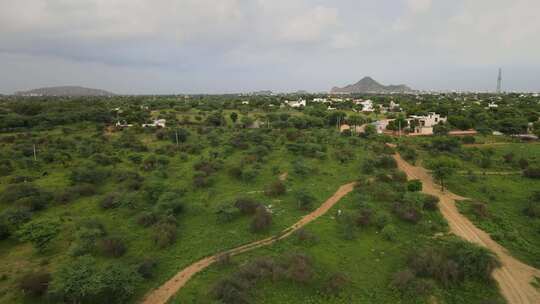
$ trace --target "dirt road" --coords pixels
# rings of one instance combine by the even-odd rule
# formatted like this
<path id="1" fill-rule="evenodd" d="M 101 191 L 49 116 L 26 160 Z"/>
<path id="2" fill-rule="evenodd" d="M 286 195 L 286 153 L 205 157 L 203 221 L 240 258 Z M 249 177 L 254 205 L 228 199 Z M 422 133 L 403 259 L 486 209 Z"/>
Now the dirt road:
<path id="1" fill-rule="evenodd" d="M 423 192 L 429 194 L 434 195 L 440 198 L 439 209 L 448 222 L 452 232 L 466 240 L 476 243 L 489 249 L 497 255 L 501 261 L 502 267 L 494 271 L 493 276 L 498 283 L 502 294 L 506 299 L 509 304 L 525 303 L 536 304 L 540 303 L 540 293 L 530 284 L 534 279 L 535 276 L 540 278 L 540 270 L 525 264 L 512 257 L 505 248 L 500 245 L 490 238 L 488 234 L 474 226 L 466 217 L 459 213 L 455 205 L 455 200 L 461 200 L 466 199 L 448 191 L 442 192 L 437 184 L 433 180 L 430 174 L 424 168 L 413 166 L 408 163 L 398 154 L 394 155 L 400 169 L 406 173 L 409 179 L 418 179 L 422 181 L 423 185 Z"/>
<path id="2" fill-rule="evenodd" d="M 233 256 L 265 246 L 269 245 L 279 240 L 286 238 L 296 231 L 324 214 L 329 210 L 342 198 L 354 189 L 354 183 L 350 183 L 340 187 L 337 191 L 318 208 L 309 214 L 304 216 L 300 220 L 290 227 L 284 230 L 278 235 L 254 242 L 204 258 L 194 263 L 177 273 L 175 276 L 158 288 L 152 291 L 146 296 L 142 302 L 144 304 L 165 304 L 173 296 L 196 274 L 213 264 L 221 256 L 226 254 Z"/>

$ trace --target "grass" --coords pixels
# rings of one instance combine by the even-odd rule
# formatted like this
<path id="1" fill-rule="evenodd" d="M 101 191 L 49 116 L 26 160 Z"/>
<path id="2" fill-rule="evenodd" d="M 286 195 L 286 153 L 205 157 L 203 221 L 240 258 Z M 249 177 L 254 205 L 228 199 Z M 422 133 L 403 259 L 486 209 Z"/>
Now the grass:
<path id="1" fill-rule="evenodd" d="M 214 265 L 196 276 L 178 293 L 171 303 L 214 303 L 210 291 L 213 285 L 221 278 L 232 272 L 240 265 L 259 256 L 282 256 L 292 252 L 303 252 L 314 259 L 315 271 L 314 282 L 303 284 L 281 281 L 276 282 L 266 281 L 257 284 L 256 289 L 252 293 L 254 303 L 424 303 L 433 297 L 440 303 L 480 303 L 487 299 L 501 300 L 495 285 L 469 280 L 463 284 L 446 288 L 436 287 L 432 296 L 405 296 L 390 286 L 392 275 L 397 271 L 405 267 L 407 254 L 419 246 L 432 242 L 434 235 L 445 230 L 426 230 L 426 225 L 405 223 L 393 217 L 391 221 L 397 227 L 399 234 L 396 241 L 389 241 L 383 238 L 377 228 L 365 228 L 356 232 L 356 238 L 352 240 L 345 240 L 338 234 L 336 219 L 337 210 L 352 211 L 357 210 L 358 195 L 353 193 L 345 197 L 328 213 L 307 226 L 307 230 L 318 236 L 319 240 L 314 246 L 298 243 L 294 236 L 264 248 L 233 258 L 231 266 Z M 330 275 L 337 272 L 345 273 L 351 283 L 337 296 L 328 296 L 319 289 Z M 425 223 L 444 221 L 438 212 L 432 212 L 424 219 Z M 386 203 L 370 202 L 370 206 L 379 212 L 387 212 L 388 207 Z"/>
<path id="2" fill-rule="evenodd" d="M 235 180 L 228 175 L 226 168 L 241 161 L 244 152 L 236 152 L 226 158 L 225 167 L 214 176 L 213 186 L 207 189 L 192 189 L 193 165 L 199 156 L 191 156 L 185 161 L 176 156 L 169 158 L 170 162 L 166 169 L 166 177 L 156 177 L 156 173 L 143 173 L 147 179 L 159 179 L 171 190 L 183 188 L 189 190 L 183 199 L 187 207 L 185 214 L 179 216 L 178 238 L 172 246 L 163 250 L 156 248 L 152 240 L 152 229 L 144 229 L 136 223 L 136 212 L 128 209 L 101 210 L 99 200 L 106 194 L 117 190 L 115 184 L 108 181 L 101 186 L 98 195 L 71 202 L 69 206 L 54 204 L 45 211 L 35 214 L 33 219 L 53 218 L 62 220 L 62 231 L 44 254 L 38 254 L 30 245 L 12 240 L 0 242 L 0 273 L 8 275 L 5 280 L 0 281 L 0 303 L 23 303 L 27 300 L 16 287 L 18 280 L 23 274 L 40 268 L 54 272 L 56 267 L 71 258 L 66 254 L 78 223 L 87 218 L 95 218 L 104 224 L 109 235 L 118 235 L 126 242 L 128 249 L 126 255 L 116 260 L 130 267 L 135 267 L 144 257 L 152 257 L 158 261 L 157 276 L 138 287 L 134 302 L 152 288 L 160 285 L 180 269 L 205 256 L 277 233 L 299 219 L 305 212 L 297 210 L 292 192 L 303 187 L 320 201 L 330 195 L 342 184 L 357 178 L 361 161 L 365 154 L 363 148 L 356 147 L 356 160 L 342 165 L 333 158 L 334 149 L 330 148 L 327 160 L 305 159 L 305 164 L 316 171 L 308 176 L 300 176 L 291 171 L 291 162 L 297 158 L 280 145 L 276 144 L 254 180 L 246 183 Z M 251 196 L 273 207 L 274 218 L 271 230 L 260 235 L 249 232 L 250 217 L 246 217 L 224 224 L 217 221 L 215 212 L 220 204 L 232 202 L 237 196 Z M 50 173 L 46 176 L 42 176 L 34 183 L 50 191 L 59 191 L 69 185 L 68 176 L 71 168 L 53 164 L 44 166 L 41 171 L 17 170 L 14 174 L 38 175 L 42 170 Z M 286 185 L 289 191 L 287 195 L 273 199 L 265 197 L 262 191 L 267 184 L 276 179 L 280 172 L 290 172 Z M 141 134 L 140 139 L 148 144 L 151 151 L 166 143 L 156 141 L 150 134 Z M 72 136 L 90 136 L 91 130 L 83 128 Z M 139 169 L 126 160 L 116 168 Z M 9 177 L 2 177 L 0 181 L 0 191 L 7 185 Z M 194 135 L 190 142 L 205 141 L 203 136 Z M 112 260 L 98 255 L 98 263 L 106 263 Z M 125 159 L 127 154 L 119 150 L 117 156 Z M 201 154 L 206 155 L 214 148 L 205 148 Z M 61 136 L 56 130 L 45 134 Z M 83 160 L 75 159 L 74 164 Z M 2 210 L 9 206 L 1 205 Z M 30 300 L 36 303 L 44 301 Z M 112 138 L 119 135 L 113 133 Z"/>
<path id="3" fill-rule="evenodd" d="M 523 211 L 533 191 L 540 189 L 540 181 L 523 177 L 517 163 L 520 158 L 527 159 L 531 166 L 537 166 L 540 162 L 540 143 L 503 142 L 503 144 L 481 146 L 477 147 L 462 147 L 462 151 L 476 152 L 486 149 L 493 149 L 492 164 L 487 168 L 481 168 L 475 160 L 464 160 L 455 153 L 442 153 L 432 154 L 424 150 L 420 150 L 420 163 L 427 164 L 431 160 L 442 155 L 450 157 L 458 161 L 460 171 L 448 180 L 448 188 L 455 193 L 469 198 L 473 201 L 482 202 L 487 205 L 488 217 L 477 216 L 472 209 L 470 202 L 458 202 L 459 210 L 475 223 L 480 228 L 489 233 L 493 239 L 509 250 L 517 258 L 535 267 L 540 267 L 540 219 L 536 219 L 526 216 Z M 515 172 L 515 174 L 505 175 L 484 175 L 483 172 Z M 503 156 L 509 153 L 514 153 L 514 161 L 510 163 L 505 162 Z M 430 139 L 425 138 L 412 143 L 417 145 Z M 484 141 L 493 143 L 494 138 L 488 137 Z"/>

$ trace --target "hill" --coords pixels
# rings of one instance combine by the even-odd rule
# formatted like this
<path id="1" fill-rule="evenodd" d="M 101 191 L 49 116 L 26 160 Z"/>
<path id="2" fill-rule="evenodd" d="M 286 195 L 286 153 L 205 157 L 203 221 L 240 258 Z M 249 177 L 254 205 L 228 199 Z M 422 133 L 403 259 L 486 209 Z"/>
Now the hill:
<path id="1" fill-rule="evenodd" d="M 58 87 L 51 87 L 41 88 L 25 91 L 16 92 L 15 95 L 24 96 L 111 96 L 116 94 L 107 91 L 96 89 L 82 87 L 76 86 L 60 86 Z"/>
<path id="2" fill-rule="evenodd" d="M 370 77 L 365 77 L 354 84 L 348 85 L 342 88 L 336 87 L 332 88 L 331 93 L 345 94 L 360 93 L 404 93 L 413 92 L 414 90 L 405 85 L 390 85 L 386 86 L 379 83 Z"/>

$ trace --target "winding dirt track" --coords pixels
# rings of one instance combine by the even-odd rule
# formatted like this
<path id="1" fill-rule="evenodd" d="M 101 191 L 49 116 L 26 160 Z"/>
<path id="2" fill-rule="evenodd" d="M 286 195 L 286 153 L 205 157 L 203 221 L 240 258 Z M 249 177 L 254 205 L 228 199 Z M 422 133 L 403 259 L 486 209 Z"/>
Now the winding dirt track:
<path id="1" fill-rule="evenodd" d="M 399 168 L 406 173 L 409 179 L 418 179 L 422 181 L 423 185 L 423 192 L 429 194 L 434 195 L 440 198 L 439 209 L 448 222 L 451 230 L 455 234 L 468 241 L 478 244 L 487 248 L 496 254 L 502 263 L 502 267 L 493 272 L 493 277 L 498 283 L 502 294 L 506 299 L 509 304 L 525 303 L 536 304 L 540 303 L 540 293 L 530 284 L 534 279 L 535 276 L 540 278 L 540 270 L 525 264 L 512 257 L 505 248 L 500 245 L 490 238 L 488 234 L 474 226 L 466 217 L 459 213 L 455 205 L 455 200 L 463 200 L 464 198 L 448 191 L 442 192 L 439 186 L 435 184 L 431 176 L 425 168 L 409 165 L 398 153 L 393 156 L 397 162 Z"/>
<path id="2" fill-rule="evenodd" d="M 278 235 L 254 242 L 226 251 L 204 258 L 192 264 L 179 272 L 172 278 L 161 286 L 147 294 L 142 303 L 145 304 L 165 304 L 173 296 L 196 274 L 213 264 L 221 256 L 226 254 L 233 256 L 265 246 L 269 245 L 279 240 L 286 238 L 296 231 L 324 214 L 329 210 L 342 198 L 354 189 L 355 183 L 350 183 L 342 186 L 327 200 L 317 209 L 301 218 L 298 222 L 283 231 Z"/>

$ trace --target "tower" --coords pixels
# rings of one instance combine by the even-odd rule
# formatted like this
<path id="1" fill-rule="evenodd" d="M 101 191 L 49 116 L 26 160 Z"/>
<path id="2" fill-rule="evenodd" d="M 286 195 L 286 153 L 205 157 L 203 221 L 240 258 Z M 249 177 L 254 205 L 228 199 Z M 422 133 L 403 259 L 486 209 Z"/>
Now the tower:
<path id="1" fill-rule="evenodd" d="M 499 69 L 497 81 L 497 91 L 495 91 L 499 94 L 501 93 L 502 85 L 502 70 L 500 67 Z"/>

